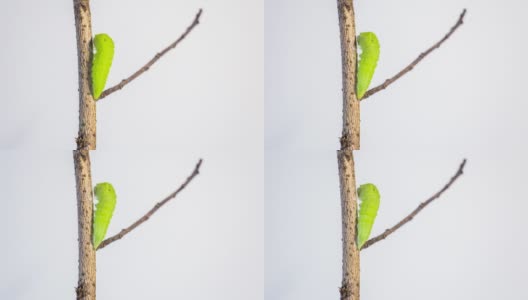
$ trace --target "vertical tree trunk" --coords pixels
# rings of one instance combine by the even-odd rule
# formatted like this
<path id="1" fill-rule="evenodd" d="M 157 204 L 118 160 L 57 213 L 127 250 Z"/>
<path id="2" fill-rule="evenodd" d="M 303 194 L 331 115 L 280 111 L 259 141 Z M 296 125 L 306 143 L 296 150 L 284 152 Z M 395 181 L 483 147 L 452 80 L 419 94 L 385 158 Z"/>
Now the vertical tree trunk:
<path id="1" fill-rule="evenodd" d="M 91 91 L 91 76 L 92 44 L 91 17 L 89 0 L 74 0 L 74 8 L 77 43 L 78 65 L 79 105 L 79 130 L 77 140 L 77 148 L 74 152 L 74 160 L 77 196 L 78 216 L 78 224 L 79 268 L 77 294 L 77 300 L 96 300 L 96 269 L 95 250 L 92 243 L 93 201 L 90 160 L 89 151 L 96 149 L 96 112 L 95 103 Z"/>
<path id="2" fill-rule="evenodd" d="M 353 2 L 352 0 L 338 0 L 338 8 L 340 32 L 342 63 L 343 107 L 343 125 L 341 141 L 341 148 L 338 152 L 338 160 L 341 196 L 342 222 L 342 246 L 343 250 L 342 271 L 342 283 L 340 294 L 342 300 L 360 300 L 360 256 L 356 241 L 357 219 L 357 200 L 354 165 L 353 150 L 360 149 L 360 108 L 356 93 L 356 72 L 357 64 L 356 37 Z"/>

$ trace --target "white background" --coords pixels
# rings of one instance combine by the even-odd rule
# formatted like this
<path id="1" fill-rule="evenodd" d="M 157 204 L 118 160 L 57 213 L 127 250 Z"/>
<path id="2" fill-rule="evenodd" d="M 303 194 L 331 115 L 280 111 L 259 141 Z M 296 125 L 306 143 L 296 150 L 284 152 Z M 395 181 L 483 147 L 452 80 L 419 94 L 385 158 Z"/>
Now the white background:
<path id="1" fill-rule="evenodd" d="M 463 8 L 469 9 L 464 24 L 453 37 L 409 74 L 387 89 L 361 103 L 361 150 L 356 153 L 357 183 L 375 182 L 382 195 L 380 211 L 372 234 L 377 234 L 394 224 L 441 187 L 454 173 L 463 158 L 468 159 L 465 173 L 448 192 L 395 234 L 363 252 L 361 256 L 361 299 L 482 299 L 528 299 L 526 284 L 528 269 L 526 178 L 528 144 L 526 140 L 528 106 L 525 95 L 528 45 L 525 32 L 528 25 L 525 1 L 425 1 L 355 0 L 358 31 L 375 31 L 381 41 L 381 57 L 372 84 L 377 85 L 397 72 L 444 35 L 455 22 Z M 266 89 L 265 122 L 266 199 L 265 222 L 266 299 L 281 300 L 338 299 L 341 274 L 340 206 L 336 154 L 341 130 L 341 75 L 338 25 L 336 1 L 267 0 L 265 6 L 265 71 Z"/>
<path id="2" fill-rule="evenodd" d="M 123 89 L 98 103 L 97 150 L 92 153 L 93 182 L 112 181 L 118 193 L 118 203 L 108 234 L 114 234 L 137 219 L 156 203 L 179 186 L 190 173 L 199 158 L 204 159 L 200 175 L 175 199 L 132 233 L 97 253 L 97 299 L 263 299 L 263 154 L 263 1 L 95 1 L 91 4 L 93 33 L 109 33 L 116 43 L 116 52 L 107 87 L 115 84 L 135 71 L 159 51 L 178 37 L 191 22 L 199 8 L 204 9 L 200 25 L 174 50 L 164 57 L 146 73 Z M 74 21 L 72 1 L 2 1 L 0 10 L 2 34 L 1 85 L 3 93 L 0 117 L 0 179 L 2 190 L 2 229 L 0 299 L 73 299 L 77 282 L 77 234 L 75 186 L 72 154 L 78 127 L 77 63 Z"/>

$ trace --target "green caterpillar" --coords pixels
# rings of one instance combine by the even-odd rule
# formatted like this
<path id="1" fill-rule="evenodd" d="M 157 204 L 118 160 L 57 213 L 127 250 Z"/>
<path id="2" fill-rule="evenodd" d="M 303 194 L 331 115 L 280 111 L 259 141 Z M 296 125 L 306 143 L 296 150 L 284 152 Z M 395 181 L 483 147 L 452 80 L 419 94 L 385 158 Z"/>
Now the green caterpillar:
<path id="1" fill-rule="evenodd" d="M 377 188 L 374 184 L 368 183 L 360 186 L 357 190 L 358 195 L 361 201 L 358 220 L 358 227 L 357 241 L 359 250 L 368 239 L 370 235 L 378 210 L 380 202 L 380 196 L 379 192 Z"/>
<path id="2" fill-rule="evenodd" d="M 99 245 L 104 239 L 111 219 L 115 208 L 116 202 L 116 194 L 112 184 L 105 182 L 96 185 L 94 189 L 94 193 L 98 201 L 94 214 L 93 227 L 93 244 L 95 249 L 97 249 Z"/>
<path id="3" fill-rule="evenodd" d="M 361 99 L 367 91 L 376 68 L 379 57 L 380 51 L 380 47 L 379 42 L 376 36 L 373 32 L 364 32 L 359 35 L 358 40 L 359 47 L 360 47 L 362 51 L 360 55 L 360 60 L 358 65 L 357 76 L 357 95 L 358 99 Z"/>
<path id="4" fill-rule="evenodd" d="M 114 43 L 110 36 L 104 33 L 102 34 L 98 34 L 94 37 L 93 41 L 96 51 L 93 58 L 92 67 L 92 84 L 93 96 L 96 101 L 100 96 L 104 89 L 111 66 L 114 54 Z"/>

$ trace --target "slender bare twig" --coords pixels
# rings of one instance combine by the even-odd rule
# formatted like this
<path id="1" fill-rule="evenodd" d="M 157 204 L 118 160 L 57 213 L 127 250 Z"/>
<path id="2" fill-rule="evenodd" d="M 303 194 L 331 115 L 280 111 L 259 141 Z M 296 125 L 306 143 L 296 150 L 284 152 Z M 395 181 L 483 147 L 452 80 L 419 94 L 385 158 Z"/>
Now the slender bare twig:
<path id="1" fill-rule="evenodd" d="M 118 84 L 112 87 L 107 89 L 103 92 L 98 100 L 99 101 L 112 93 L 122 89 L 126 85 L 138 77 L 149 69 L 155 63 L 163 56 L 168 52 L 176 47 L 181 41 L 185 39 L 188 34 L 199 24 L 199 20 L 202 13 L 202 9 L 199 9 L 194 19 L 181 36 L 171 44 L 158 53 L 149 61 L 142 67 L 130 76 L 128 78 L 124 79 Z"/>
<path id="2" fill-rule="evenodd" d="M 410 71 L 428 55 L 436 49 L 438 49 L 463 23 L 466 12 L 465 8 L 460 15 L 456 23 L 443 38 L 436 43 L 418 56 L 418 57 L 402 70 L 392 77 L 388 79 L 383 83 L 371 89 L 366 92 L 361 100 L 363 100 L 382 90 L 383 90 L 396 81 L 404 75 Z"/>
<path id="3" fill-rule="evenodd" d="M 202 158 L 197 163 L 193 171 L 187 178 L 183 184 L 179 188 L 159 202 L 151 209 L 144 215 L 128 227 L 123 229 L 117 234 L 104 240 L 99 246 L 96 250 L 99 250 L 118 240 L 122 238 L 133 230 L 140 225 L 145 222 L 158 210 L 169 201 L 177 196 L 179 192 L 180 192 L 199 174 L 199 170 L 202 163 Z"/>
<path id="4" fill-rule="evenodd" d="M 363 250 L 384 239 L 391 234 L 410 221 L 428 205 L 432 202 L 440 197 L 445 191 L 449 189 L 454 182 L 463 174 L 463 170 L 466 163 L 466 159 L 464 159 L 458 168 L 457 172 L 455 174 L 444 187 L 424 202 L 423 202 L 413 211 L 398 223 L 392 227 L 386 230 L 381 234 L 368 240 L 363 246 L 360 250 Z"/>

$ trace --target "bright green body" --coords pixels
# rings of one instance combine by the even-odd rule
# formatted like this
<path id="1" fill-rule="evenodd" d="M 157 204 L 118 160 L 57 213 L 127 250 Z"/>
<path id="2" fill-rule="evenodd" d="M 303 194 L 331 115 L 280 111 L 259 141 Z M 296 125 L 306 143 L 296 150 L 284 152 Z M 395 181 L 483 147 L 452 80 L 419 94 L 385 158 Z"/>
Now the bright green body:
<path id="1" fill-rule="evenodd" d="M 94 37 L 93 42 L 96 52 L 93 57 L 92 66 L 92 86 L 93 96 L 96 101 L 99 97 L 104 90 L 107 79 L 111 66 L 114 54 L 114 43 L 112 39 L 106 34 L 98 34 Z"/>
<path id="2" fill-rule="evenodd" d="M 368 183 L 360 186 L 357 191 L 359 198 L 361 201 L 358 220 L 358 237 L 357 239 L 358 247 L 360 250 L 363 245 L 368 239 L 370 235 L 379 207 L 380 201 L 380 196 L 379 192 L 377 188 L 374 184 Z"/>
<path id="3" fill-rule="evenodd" d="M 358 40 L 359 47 L 360 47 L 362 51 L 360 55 L 360 60 L 358 65 L 357 76 L 357 95 L 358 99 L 361 99 L 367 91 L 376 68 L 379 57 L 380 51 L 380 47 L 379 42 L 376 36 L 373 32 L 364 32 L 359 35 Z"/>
<path id="4" fill-rule="evenodd" d="M 116 195 L 115 191 L 113 187 L 110 183 L 98 183 L 94 189 L 94 194 L 98 201 L 96 207 L 94 214 L 93 227 L 93 241 L 95 250 L 103 240 L 105 236 L 116 205 Z"/>

